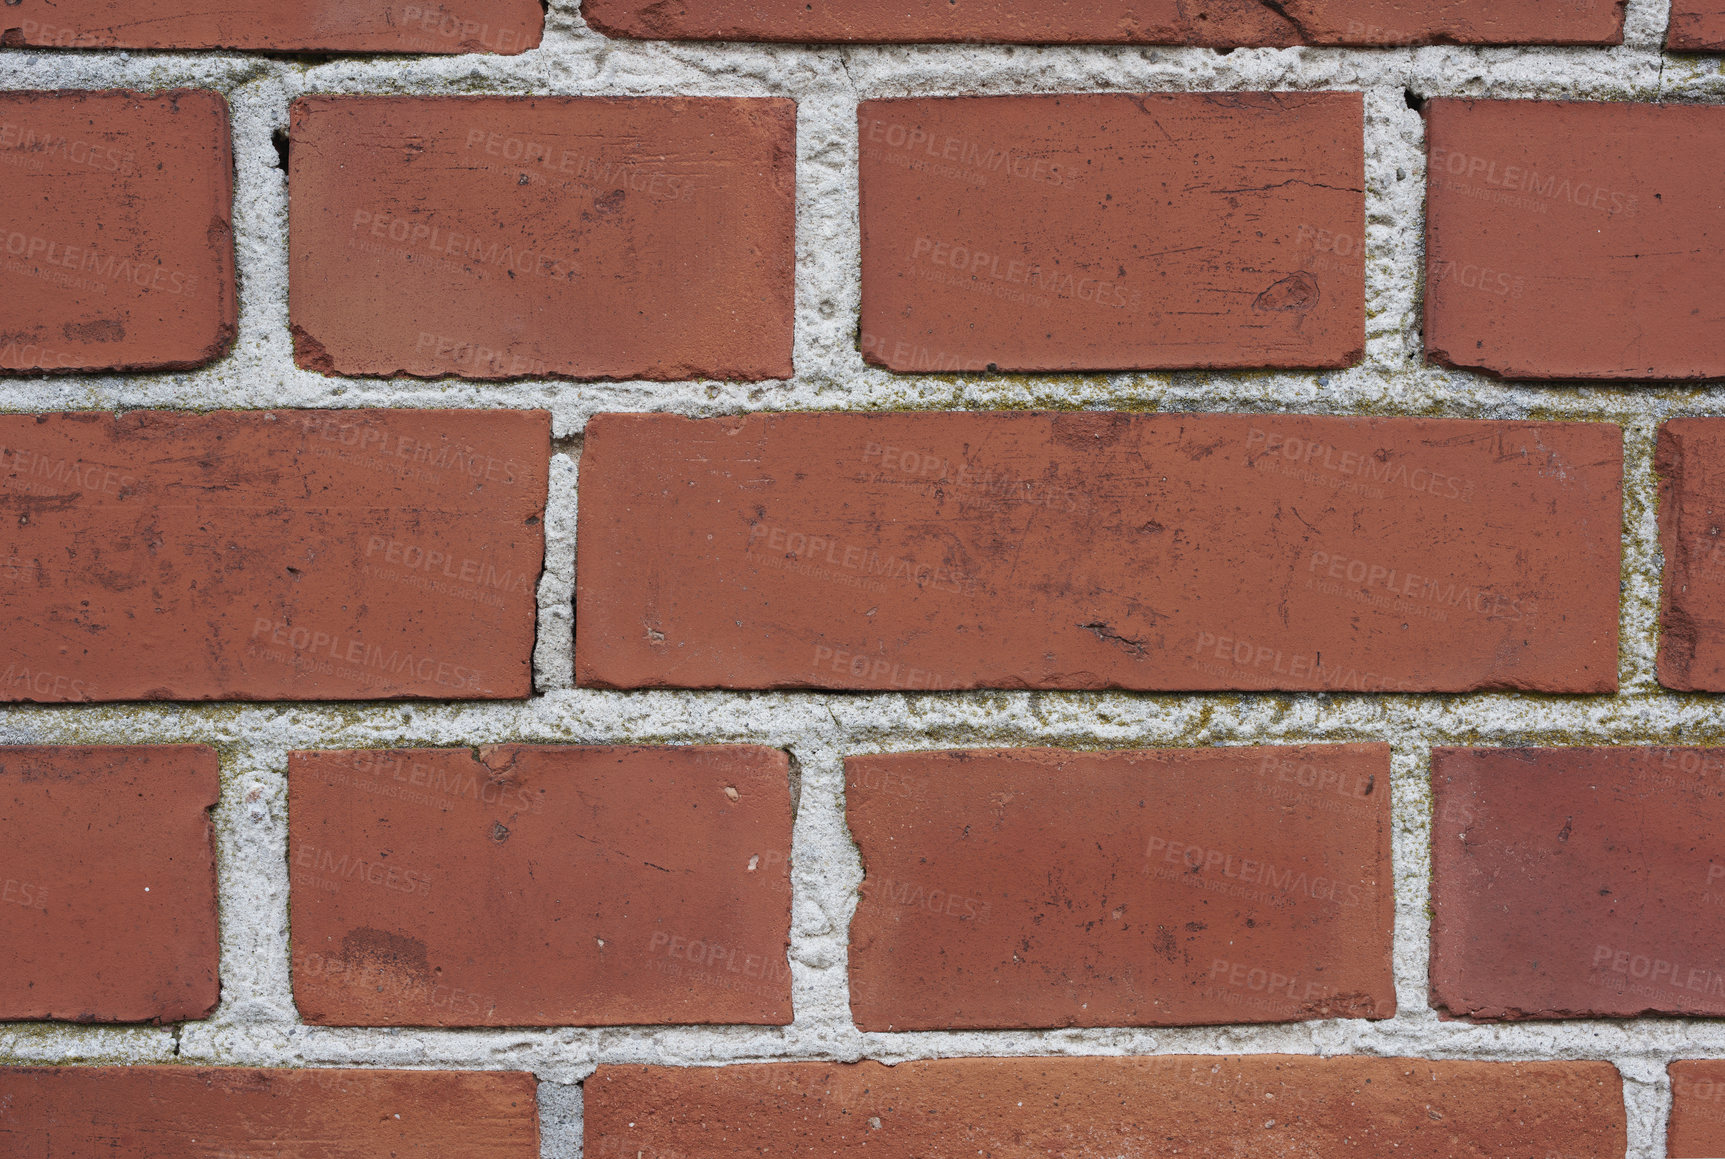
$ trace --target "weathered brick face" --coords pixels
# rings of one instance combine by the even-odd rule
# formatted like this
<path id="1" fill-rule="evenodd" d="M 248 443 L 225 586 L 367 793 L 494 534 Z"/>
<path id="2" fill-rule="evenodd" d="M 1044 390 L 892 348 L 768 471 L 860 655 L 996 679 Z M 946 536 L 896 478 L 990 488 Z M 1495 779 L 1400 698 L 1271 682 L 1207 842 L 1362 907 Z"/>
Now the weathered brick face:
<path id="1" fill-rule="evenodd" d="M 1725 755 L 1717 697 L 1725 694 L 1725 6 L 1709 0 L 8 0 L 0 3 L 0 1136 L 0 1157 L 641 1159 L 1406 1156 L 1422 1159 L 1705 1159 L 1725 1152 Z"/>

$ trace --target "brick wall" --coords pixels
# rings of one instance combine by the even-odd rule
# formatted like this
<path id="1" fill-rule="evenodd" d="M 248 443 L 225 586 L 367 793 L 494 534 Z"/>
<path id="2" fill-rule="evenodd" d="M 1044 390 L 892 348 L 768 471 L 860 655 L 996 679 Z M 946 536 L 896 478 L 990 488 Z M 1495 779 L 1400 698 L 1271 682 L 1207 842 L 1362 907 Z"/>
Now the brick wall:
<path id="1" fill-rule="evenodd" d="M 207 1154 L 694 1156 L 884 1148 L 891 1154 L 1390 1150 L 1429 1156 L 1712 1156 L 1725 1148 L 1725 926 L 1723 521 L 1725 302 L 1725 14 L 1711 2 L 1137 4 L 665 3 L 332 5 L 17 0 L 0 14 L 0 1148 L 1 1152 Z"/>

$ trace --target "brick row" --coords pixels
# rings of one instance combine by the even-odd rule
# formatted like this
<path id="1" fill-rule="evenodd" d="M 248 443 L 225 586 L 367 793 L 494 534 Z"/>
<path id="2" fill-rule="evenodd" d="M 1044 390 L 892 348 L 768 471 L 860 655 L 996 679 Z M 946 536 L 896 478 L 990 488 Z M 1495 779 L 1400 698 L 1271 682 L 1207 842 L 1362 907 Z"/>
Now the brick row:
<path id="1" fill-rule="evenodd" d="M 845 817 L 865 865 L 848 958 L 855 1023 L 866 1031 L 1227 1024 L 1393 1016 L 1389 747 L 1344 745 L 1129 751 L 968 750 L 848 757 Z M 478 750 L 300 751 L 289 758 L 289 852 L 294 997 L 306 1022 L 325 1025 L 458 1026 L 788 1023 L 791 785 L 786 754 L 750 746 L 607 747 L 503 745 Z M 1706 747 L 1433 749 L 1431 1005 L 1474 1021 L 1725 1014 L 1725 867 L 1710 855 L 1710 836 L 1725 819 L 1725 755 Z M 165 1023 L 206 1017 L 218 998 L 214 868 L 207 811 L 216 805 L 216 754 L 200 746 L 0 749 L 0 835 L 7 847 L 0 932 L 18 950 L 0 964 L 0 1019 Z M 93 833 L 109 852 L 93 864 L 85 854 Z"/>
<path id="2" fill-rule="evenodd" d="M 509 378 L 782 380 L 793 373 L 796 107 L 782 99 L 335 96 L 294 102 L 290 162 L 290 320 L 298 365 L 330 375 Z M 858 124 L 862 273 L 859 350 L 866 361 L 901 373 L 1352 366 L 1365 348 L 1364 106 L 1358 92 L 946 98 L 863 102 Z M 1691 380 L 1725 376 L 1725 251 L 1716 222 L 1717 178 L 1700 160 L 1725 150 L 1725 110 L 1713 105 L 1444 100 L 1430 101 L 1424 334 L 1428 361 L 1520 380 Z M 34 291 L 0 304 L 0 372 L 155 369 L 204 365 L 224 353 L 236 329 L 227 108 L 218 94 L 182 92 L 153 98 L 126 93 L 0 95 L 0 197 L 11 207 L 3 236 L 5 278 Z"/>

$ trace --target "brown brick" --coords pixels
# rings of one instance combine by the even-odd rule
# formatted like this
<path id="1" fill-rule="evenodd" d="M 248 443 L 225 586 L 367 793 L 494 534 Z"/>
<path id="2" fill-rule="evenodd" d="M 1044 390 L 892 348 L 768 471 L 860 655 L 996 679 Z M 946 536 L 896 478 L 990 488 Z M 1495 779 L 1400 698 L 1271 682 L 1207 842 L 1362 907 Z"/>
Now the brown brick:
<path id="1" fill-rule="evenodd" d="M 795 103 L 781 99 L 705 98 L 313 97 L 293 103 L 290 211 L 291 315 L 298 365 L 330 374 L 593 379 L 771 379 L 791 375 L 794 298 Z"/>
<path id="2" fill-rule="evenodd" d="M 125 1155 L 126 1159 L 183 1159 L 187 1156 L 313 1156 L 324 1159 L 538 1159 L 540 1152 L 535 1080 L 530 1073 L 498 1072 L 208 1068 L 178 1067 L 0 1068 L 0 1152 L 16 1159 L 57 1159 L 61 1156 Z"/>
<path id="3" fill-rule="evenodd" d="M 219 772 L 216 752 L 201 746 L 64 747 L 0 747 L 0 947 L 0 1020 L 58 1019 L 85 1022 L 176 1022 L 207 1017 L 219 1000 L 219 954 L 214 851 L 208 812 L 218 802 Z"/>
<path id="4" fill-rule="evenodd" d="M 1688 1060 L 1669 1063 L 1668 1073 L 1672 1086 L 1672 1106 L 1668 1126 L 1666 1154 L 1670 1159 L 1698 1159 L 1725 1154 L 1725 1062 L 1718 1060 Z"/>
<path id="5" fill-rule="evenodd" d="M 818 688 L 929 691 L 971 688 L 1206 690 L 1460 691 L 1487 688 L 1603 693 L 1615 689 L 1620 545 L 1620 431 L 1612 425 L 1286 416 L 939 413 L 764 415 L 697 421 L 669 415 L 596 416 L 588 426 L 581 472 L 576 660 L 579 683 L 599 687 Z"/>
<path id="6" fill-rule="evenodd" d="M 1725 52 L 1725 0 L 1673 0 L 1668 29 L 1667 48 L 1677 52 Z"/>
<path id="7" fill-rule="evenodd" d="M 1711 856 L 1725 811 L 1725 749 L 1632 748 L 1438 749 L 1433 752 L 1433 903 L 1431 981 L 1433 1004 L 1451 1014 L 1483 1020 L 1633 1016 L 1647 1014 L 1725 1015 L 1725 860 Z"/>
<path id="8" fill-rule="evenodd" d="M 581 12 L 589 24 L 607 35 L 666 39 L 849 42 L 951 41 L 1043 44 L 1090 43 L 1186 44 L 1211 46 L 1321 44 L 1385 47 L 1439 43 L 1486 44 L 1621 44 L 1624 0 L 1555 8 L 1538 0 L 1463 0 L 1437 5 L 1415 0 L 1226 0 L 1106 0 L 1078 5 L 1056 0 L 1021 0 L 1013 5 L 969 0 L 850 0 L 844 3 L 814 3 L 798 0 L 585 0 Z"/>
<path id="9" fill-rule="evenodd" d="M 477 699 L 529 696 L 549 457 L 549 417 L 546 413 L 419 410 L 3 415 L 0 428 L 0 587 L 0 701 L 196 700 Z"/>
<path id="10" fill-rule="evenodd" d="M 1660 479 L 1659 522 L 1663 559 L 1661 627 L 1658 673 L 1662 685 L 1681 691 L 1725 692 L 1725 475 L 1717 465 L 1725 460 L 1725 418 L 1670 420 L 1660 428 L 1655 467 Z"/>
<path id="11" fill-rule="evenodd" d="M 788 758 L 781 751 L 751 747 L 634 748 L 497 746 L 484 749 L 293 753 L 290 759 L 290 866 L 295 997 L 306 1022 L 335 1025 L 542 1026 L 721 1023 L 788 1024 L 792 1015 L 788 947 L 791 813 Z"/>
<path id="12" fill-rule="evenodd" d="M 1620 1074 L 1607 1062 L 1477 1062 L 1365 1057 L 1319 1058 L 1266 1054 L 1243 1057 L 1199 1056 L 959 1059 L 881 1064 L 802 1063 L 680 1068 L 601 1065 L 584 1086 L 584 1151 L 592 1159 L 681 1154 L 713 1159 L 750 1159 L 764 1152 L 793 1159 L 876 1155 L 1248 1155 L 1394 1155 L 1401 1159 L 1522 1159 L 1557 1154 L 1569 1159 L 1622 1159 L 1626 1148 L 1626 1122 Z"/>
<path id="13" fill-rule="evenodd" d="M 866 360 L 899 371 L 1045 371 L 1207 367 L 1341 367 L 1357 361 L 1364 345 L 1363 103 L 1360 93 L 1034 96 L 873 101 L 860 105 L 862 260 L 861 350 Z"/>
<path id="14" fill-rule="evenodd" d="M 854 1020 L 863 1031 L 1258 1023 L 1324 1018 L 1388 1018 L 1396 1011 L 1391 959 L 1394 917 L 1388 745 L 1088 752 L 1041 750 L 914 753 L 847 758 L 846 814 L 865 867 L 849 955 Z"/>
<path id="15" fill-rule="evenodd" d="M 1519 379 L 1698 379 L 1725 376 L 1725 235 L 1718 229 L 1719 179 L 1713 160 L 1725 151 L 1725 107 L 1614 102 L 1477 101 L 1441 99 L 1426 106 L 1429 149 L 1425 339 L 1429 361 Z"/>
<path id="16" fill-rule="evenodd" d="M 227 104 L 218 92 L 179 90 L 156 95 L 121 92 L 0 92 L 0 202 L 6 209 L 0 228 L 0 374 L 48 371 L 169 369 L 202 366 L 225 354 L 236 334 L 237 312 L 231 215 L 233 171 Z"/>
<path id="17" fill-rule="evenodd" d="M 9 0 L 0 13 L 0 39 L 8 46 L 163 49 L 235 49 L 285 52 L 442 53 L 488 52 L 514 54 L 539 46 L 545 20 L 539 0 L 345 0 L 317 3 L 284 3 L 279 0 L 28 0 Z"/>

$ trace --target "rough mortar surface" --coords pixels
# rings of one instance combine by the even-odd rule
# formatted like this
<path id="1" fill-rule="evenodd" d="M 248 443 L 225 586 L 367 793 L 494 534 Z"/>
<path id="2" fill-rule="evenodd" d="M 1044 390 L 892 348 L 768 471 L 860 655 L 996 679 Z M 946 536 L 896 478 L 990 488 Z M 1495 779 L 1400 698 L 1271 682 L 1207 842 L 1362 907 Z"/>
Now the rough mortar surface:
<path id="1" fill-rule="evenodd" d="M 211 1020 L 161 1029 L 0 1023 L 0 1063 L 527 1068 L 540 1078 L 546 1156 L 574 1159 L 582 1136 L 579 1084 L 601 1062 L 705 1065 L 774 1059 L 901 1060 L 970 1055 L 1280 1052 L 1509 1060 L 1607 1059 L 1625 1076 L 1631 1157 L 1663 1157 L 1671 1059 L 1725 1055 L 1725 1023 L 1659 1019 L 1492 1026 L 1440 1021 L 1428 1004 L 1429 750 L 1432 745 L 1720 744 L 1725 722 L 1713 697 L 1663 693 L 1653 677 L 1659 576 L 1652 443 L 1664 418 L 1725 413 L 1725 387 L 1519 386 L 1423 365 L 1420 338 L 1425 140 L 1417 100 L 1437 96 L 1725 102 L 1725 68 L 1718 57 L 1664 55 L 1668 0 L 1631 0 L 1622 48 L 1211 49 L 1127 47 L 821 47 L 667 44 L 609 40 L 585 28 L 573 0 L 553 0 L 544 47 L 520 57 L 273 59 L 238 54 L 0 51 L 6 88 L 215 87 L 233 103 L 241 319 L 234 353 L 203 371 L 152 375 L 0 379 L 0 410 L 313 407 L 543 407 L 553 412 L 556 445 L 536 662 L 540 694 L 525 704 L 147 705 L 7 709 L 0 716 L 0 744 L 208 743 L 222 753 L 224 794 L 216 815 L 222 914 L 222 1003 Z M 586 419 L 597 412 L 663 410 L 699 417 L 757 410 L 1030 408 L 1556 418 L 1618 422 L 1627 436 L 1620 689 L 1616 696 L 1153 695 L 1074 693 L 824 695 L 585 691 L 572 689 L 573 472 Z M 853 1028 L 847 998 L 847 940 L 862 868 L 844 825 L 842 757 L 848 753 L 1032 745 L 1095 748 L 1380 741 L 1392 744 L 1397 907 L 1395 1019 L 1218 1028 L 864 1034 Z M 287 182 L 271 135 L 284 130 L 293 97 L 338 93 L 782 96 L 799 102 L 796 377 L 770 384 L 345 381 L 295 369 L 287 323 Z M 784 1028 L 639 1028 L 468 1031 L 311 1028 L 297 1020 L 289 990 L 286 765 L 290 749 L 541 743 L 693 743 L 778 745 L 793 754 L 801 792 L 792 850 L 794 1023 Z M 859 294 L 856 109 L 859 99 L 997 93 L 1361 89 L 1367 133 L 1367 349 L 1361 365 L 1339 372 L 902 377 L 866 365 L 856 347 Z"/>

